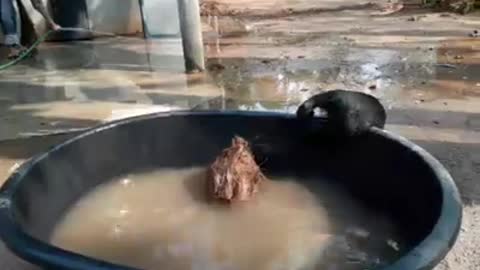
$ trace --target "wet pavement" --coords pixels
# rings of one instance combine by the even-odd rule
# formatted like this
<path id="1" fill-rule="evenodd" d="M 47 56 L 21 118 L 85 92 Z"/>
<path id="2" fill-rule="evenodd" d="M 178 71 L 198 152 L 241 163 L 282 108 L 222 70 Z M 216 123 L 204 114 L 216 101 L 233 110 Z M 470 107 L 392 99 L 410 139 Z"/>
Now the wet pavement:
<path id="1" fill-rule="evenodd" d="M 115 119 L 149 112 L 191 108 L 204 109 L 275 111 L 293 112 L 301 101 L 316 93 L 329 89 L 342 88 L 366 92 L 378 97 L 388 109 L 388 123 L 387 128 L 413 140 L 431 152 L 450 170 L 460 189 L 465 205 L 464 225 L 457 245 L 438 269 L 472 270 L 480 268 L 480 257 L 477 253 L 480 246 L 480 197 L 480 67 L 480 38 L 469 37 L 473 31 L 480 28 L 480 13 L 464 16 L 420 10 L 409 10 L 388 16 L 378 15 L 378 9 L 349 7 L 348 2 L 330 1 L 326 7 L 309 1 L 286 1 L 272 5 L 270 1 L 246 1 L 230 5 L 229 10 L 238 10 L 236 17 L 204 17 L 204 26 L 208 71 L 204 74 L 183 75 L 183 60 L 180 40 L 172 38 L 147 41 L 134 37 L 103 38 L 84 42 L 43 44 L 36 56 L 9 70 L 0 71 L 0 177 L 5 178 L 10 167 L 65 137 L 25 138 L 31 136 L 81 129 Z M 10 257 L 0 269 L 22 269 Z M 229 0 L 221 0 L 221 4 L 229 4 Z"/>
<path id="2" fill-rule="evenodd" d="M 157 111 L 186 108 L 293 111 L 301 101 L 320 91 L 338 88 L 362 91 L 378 96 L 388 109 L 399 111 L 392 119 L 404 119 L 388 123 L 405 128 L 412 109 L 424 111 L 428 114 L 438 112 L 439 118 L 432 120 L 434 129 L 449 125 L 441 112 L 457 111 L 477 113 L 480 90 L 479 68 L 480 50 L 480 39 L 468 37 L 480 24 L 478 16 L 460 16 L 444 13 L 429 13 L 421 10 L 393 16 L 377 16 L 374 11 L 347 9 L 339 11 L 288 15 L 279 18 L 219 17 L 204 18 L 208 74 L 184 75 L 182 53 L 180 39 L 170 38 L 147 41 L 133 37 L 103 38 L 85 42 L 43 44 L 36 57 L 0 74 L 0 140 L 91 126 L 105 121 L 150 110 Z M 464 120 L 474 132 L 478 131 L 478 121 L 469 116 Z M 223 28 L 219 32 L 215 32 L 215 21 Z M 452 131 L 461 137 L 462 130 Z"/>
<path id="3" fill-rule="evenodd" d="M 0 73 L 0 140 L 45 133 L 57 132 L 74 128 L 83 128 L 126 115 L 135 114 L 145 111 L 161 111 L 182 108 L 189 108 L 220 94 L 220 90 L 203 74 L 184 75 L 183 59 L 180 39 L 165 39 L 148 41 L 138 38 L 117 38 L 100 39 L 88 42 L 56 43 L 44 44 L 36 56 L 10 69 Z"/>

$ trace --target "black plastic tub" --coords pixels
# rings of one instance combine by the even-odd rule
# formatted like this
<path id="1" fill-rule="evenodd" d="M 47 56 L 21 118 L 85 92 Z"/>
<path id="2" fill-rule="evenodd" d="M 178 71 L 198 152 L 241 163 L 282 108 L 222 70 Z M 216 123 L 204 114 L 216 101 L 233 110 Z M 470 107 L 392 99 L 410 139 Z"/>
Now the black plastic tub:
<path id="1" fill-rule="evenodd" d="M 304 176 L 320 176 L 345 186 L 349 192 L 367 206 L 388 214 L 403 229 L 402 233 L 408 243 L 408 248 L 398 260 L 382 270 L 422 270 L 433 269 L 444 257 L 454 244 L 461 225 L 462 209 L 458 191 L 450 175 L 438 161 L 420 147 L 398 136 L 382 130 L 373 129 L 366 136 L 337 144 L 320 140 L 305 140 L 306 132 L 299 121 L 290 115 L 273 113 L 226 112 L 177 112 L 148 115 L 119 121 L 92 129 L 32 159 L 19 168 L 8 180 L 0 192 L 0 235 L 7 246 L 18 256 L 45 269 L 91 270 L 110 269 L 133 269 L 86 257 L 49 245 L 48 241 L 56 223 L 76 200 L 99 184 L 117 176 L 143 168 L 152 167 L 186 167 L 209 164 L 220 151 L 229 144 L 234 135 L 240 135 L 253 142 L 255 154 L 269 159 L 263 166 L 267 174 L 280 174 L 292 171 Z"/>

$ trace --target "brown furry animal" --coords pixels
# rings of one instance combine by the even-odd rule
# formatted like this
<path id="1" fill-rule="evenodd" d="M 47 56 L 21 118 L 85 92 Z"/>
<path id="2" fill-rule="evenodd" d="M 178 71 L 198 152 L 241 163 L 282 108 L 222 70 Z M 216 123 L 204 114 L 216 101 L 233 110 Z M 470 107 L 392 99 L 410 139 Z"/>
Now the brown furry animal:
<path id="1" fill-rule="evenodd" d="M 254 157 L 247 141 L 242 138 L 237 136 L 232 141 L 232 145 L 224 150 L 217 158 L 210 167 L 207 174 L 207 184 L 208 196 L 212 199 L 230 203 L 237 201 L 249 201 L 258 191 L 260 183 L 266 179 L 259 167 L 256 163 Z"/>

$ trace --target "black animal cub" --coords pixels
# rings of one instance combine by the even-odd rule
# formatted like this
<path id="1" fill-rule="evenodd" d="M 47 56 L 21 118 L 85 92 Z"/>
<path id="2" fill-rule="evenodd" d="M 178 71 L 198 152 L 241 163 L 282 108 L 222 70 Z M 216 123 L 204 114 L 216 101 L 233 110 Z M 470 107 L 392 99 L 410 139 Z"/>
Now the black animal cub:
<path id="1" fill-rule="evenodd" d="M 313 117 L 315 108 L 323 109 L 327 114 L 327 120 L 322 130 L 326 134 L 337 137 L 350 137 L 364 134 L 372 127 L 383 129 L 386 121 L 386 111 L 378 99 L 370 95 L 354 91 L 340 90 L 332 90 L 311 97 L 300 106 L 297 111 L 297 117 L 306 120 Z"/>

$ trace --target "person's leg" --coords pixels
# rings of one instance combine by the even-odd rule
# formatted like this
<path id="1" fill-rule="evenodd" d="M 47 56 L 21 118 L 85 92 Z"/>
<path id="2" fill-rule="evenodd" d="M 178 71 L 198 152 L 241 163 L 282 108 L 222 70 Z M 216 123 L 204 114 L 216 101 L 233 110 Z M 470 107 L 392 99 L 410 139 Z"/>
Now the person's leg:
<path id="1" fill-rule="evenodd" d="M 17 22 L 16 13 L 13 1 L 16 0 L 0 0 L 0 22 L 5 38 L 4 43 L 10 50 L 8 58 L 13 58 L 17 57 L 22 53 L 24 49 L 21 45 L 19 35 L 17 29 Z"/>
<path id="2" fill-rule="evenodd" d="M 19 36 L 17 30 L 17 20 L 14 7 L 13 0 L 0 0 L 0 17 L 2 29 L 5 39 L 4 41 L 5 45 L 10 46 L 20 44 Z"/>

